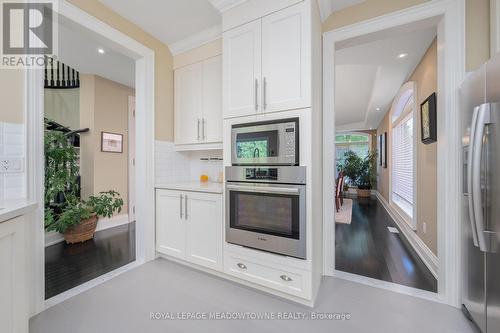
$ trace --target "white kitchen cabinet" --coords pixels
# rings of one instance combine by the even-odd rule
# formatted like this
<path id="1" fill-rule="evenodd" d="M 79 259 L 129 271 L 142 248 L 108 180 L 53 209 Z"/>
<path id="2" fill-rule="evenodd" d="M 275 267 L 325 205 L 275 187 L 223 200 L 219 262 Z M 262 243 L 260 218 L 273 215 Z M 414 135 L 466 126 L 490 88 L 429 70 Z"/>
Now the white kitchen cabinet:
<path id="1" fill-rule="evenodd" d="M 271 112 L 301 108 L 311 107 L 311 93 L 310 50 L 310 29 L 309 16 L 306 10 L 306 3 L 303 2 L 262 18 L 262 60 L 263 102 L 264 112 Z"/>
<path id="2" fill-rule="evenodd" d="M 26 259 L 28 256 L 26 252 L 27 247 L 27 229 L 25 217 L 19 217 L 0 224 L 0 332 L 24 333 L 28 333 L 28 293 L 27 276 L 28 276 Z"/>
<path id="3" fill-rule="evenodd" d="M 222 234 L 222 195 L 218 194 L 172 190 L 158 189 L 156 197 L 156 226 L 157 232 L 156 240 L 157 244 L 156 249 L 160 253 L 175 257 L 189 262 L 216 270 L 222 270 L 223 247 Z"/>
<path id="4" fill-rule="evenodd" d="M 186 219 L 187 223 L 187 244 L 186 259 L 191 262 L 214 269 L 222 269 L 222 250 L 223 246 L 222 235 L 222 225 L 223 221 L 222 214 L 222 196 L 219 194 L 212 194 L 192 192 L 185 192 L 188 215 Z"/>
<path id="5" fill-rule="evenodd" d="M 202 63 L 202 138 L 203 142 L 208 143 L 222 142 L 222 60 L 220 55 L 209 59 Z"/>
<path id="6" fill-rule="evenodd" d="M 311 46 L 310 13 L 305 1 L 250 22 L 223 33 L 223 102 L 224 118 L 228 118 L 310 107 L 311 103 L 311 62 L 310 58 Z"/>
<path id="7" fill-rule="evenodd" d="M 175 71 L 175 103 L 175 144 L 182 149 L 190 149 L 194 145 L 203 150 L 203 144 L 222 143 L 222 71 L 221 56 L 217 56 L 212 58 L 180 68 Z"/>
<path id="8" fill-rule="evenodd" d="M 223 100 L 224 118 L 228 118 L 254 114 L 261 110 L 260 100 L 261 96 L 261 20 L 257 20 L 223 33 Z"/>
<path id="9" fill-rule="evenodd" d="M 178 258 L 184 259 L 186 254 L 186 224 L 184 218 L 185 213 L 183 207 L 184 196 L 180 191 L 156 190 L 156 247 L 157 251 Z"/>
<path id="10" fill-rule="evenodd" d="M 202 110 L 202 64 L 198 63 L 175 70 L 175 144 L 187 144 L 198 143 L 200 139 L 200 126 Z"/>

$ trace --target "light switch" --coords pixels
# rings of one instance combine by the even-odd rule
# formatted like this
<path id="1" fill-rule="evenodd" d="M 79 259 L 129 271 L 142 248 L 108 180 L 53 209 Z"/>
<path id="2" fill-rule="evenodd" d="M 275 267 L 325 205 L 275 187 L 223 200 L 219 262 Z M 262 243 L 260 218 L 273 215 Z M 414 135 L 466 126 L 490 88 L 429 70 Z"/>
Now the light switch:
<path id="1" fill-rule="evenodd" d="M 24 159 L 20 158 L 2 158 L 4 159 L 0 159 L 0 173 L 22 173 L 24 170 Z"/>

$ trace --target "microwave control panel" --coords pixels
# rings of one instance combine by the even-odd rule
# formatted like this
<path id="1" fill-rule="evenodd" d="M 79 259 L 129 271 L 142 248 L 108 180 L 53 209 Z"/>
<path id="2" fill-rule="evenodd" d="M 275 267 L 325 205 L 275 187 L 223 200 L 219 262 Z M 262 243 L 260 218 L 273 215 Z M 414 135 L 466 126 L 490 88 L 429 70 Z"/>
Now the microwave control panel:
<path id="1" fill-rule="evenodd" d="M 296 138 L 295 127 L 295 123 L 292 123 L 286 127 L 284 136 L 285 140 L 285 157 L 289 158 L 290 157 L 294 158 L 293 157 L 295 156 Z"/>

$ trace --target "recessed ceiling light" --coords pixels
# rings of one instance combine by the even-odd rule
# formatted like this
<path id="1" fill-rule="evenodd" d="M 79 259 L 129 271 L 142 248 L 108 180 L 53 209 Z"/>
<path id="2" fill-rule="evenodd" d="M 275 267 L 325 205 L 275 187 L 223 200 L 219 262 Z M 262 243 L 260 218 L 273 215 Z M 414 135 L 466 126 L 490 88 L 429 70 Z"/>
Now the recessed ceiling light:
<path id="1" fill-rule="evenodd" d="M 381 109 L 382 108 L 378 107 L 377 106 L 376 111 L 380 111 Z"/>
<path id="2" fill-rule="evenodd" d="M 98 48 L 97 50 L 99 54 L 104 54 L 105 52 L 106 51 L 102 48 Z"/>
<path id="3" fill-rule="evenodd" d="M 408 55 L 408 53 L 402 53 L 398 55 L 398 58 L 402 59 L 403 58 L 407 57 Z"/>

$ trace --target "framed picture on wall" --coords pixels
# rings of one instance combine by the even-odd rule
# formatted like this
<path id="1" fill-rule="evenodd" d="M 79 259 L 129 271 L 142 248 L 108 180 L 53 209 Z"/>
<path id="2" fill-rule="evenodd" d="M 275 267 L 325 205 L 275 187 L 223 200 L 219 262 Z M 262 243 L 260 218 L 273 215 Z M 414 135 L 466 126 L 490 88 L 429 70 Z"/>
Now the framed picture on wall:
<path id="1" fill-rule="evenodd" d="M 101 132 L 101 151 L 104 152 L 119 153 L 123 153 L 123 135 L 121 134 L 106 132 Z"/>
<path id="2" fill-rule="evenodd" d="M 436 112 L 436 93 L 432 93 L 420 106 L 421 118 L 421 141 L 425 144 L 429 144 L 437 141 L 437 135 Z"/>
<path id="3" fill-rule="evenodd" d="M 383 163 L 382 156 L 382 134 L 380 134 L 377 139 L 378 151 L 378 156 L 379 164 L 381 167 Z"/>

